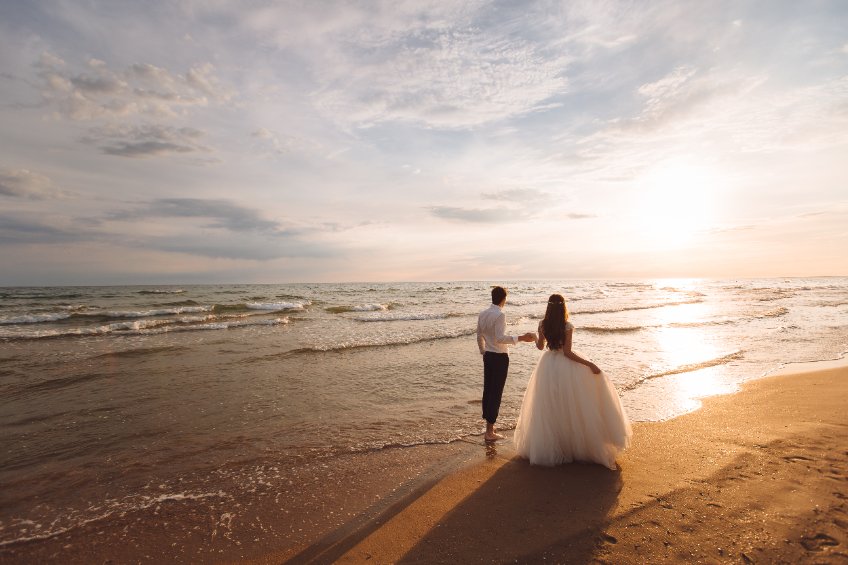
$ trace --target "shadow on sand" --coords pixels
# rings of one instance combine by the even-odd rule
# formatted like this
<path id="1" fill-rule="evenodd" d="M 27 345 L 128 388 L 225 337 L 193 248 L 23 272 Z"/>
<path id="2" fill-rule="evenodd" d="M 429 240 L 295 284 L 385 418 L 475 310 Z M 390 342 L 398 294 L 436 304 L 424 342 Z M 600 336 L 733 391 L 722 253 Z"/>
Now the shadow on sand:
<path id="1" fill-rule="evenodd" d="M 611 471 L 599 465 L 575 463 L 551 468 L 532 466 L 525 460 L 514 458 L 507 462 L 490 478 L 451 511 L 398 562 L 408 564 L 419 563 L 540 562 L 565 555 L 570 563 L 590 562 L 599 545 L 607 541 L 603 532 L 622 486 L 621 471 Z"/>
<path id="2" fill-rule="evenodd" d="M 487 460 L 503 459 L 500 467 L 446 514 L 397 562 L 409 564 L 421 563 L 542 562 L 546 556 L 549 562 L 562 561 L 555 556 L 568 556 L 568 562 L 589 562 L 606 540 L 604 530 L 622 487 L 621 470 L 612 471 L 600 465 L 576 463 L 551 468 L 532 466 L 525 460 L 514 457 L 514 451 L 481 441 L 478 445 L 483 448 Z M 290 564 L 309 563 L 332 563 L 406 509 L 419 498 L 429 496 L 431 490 L 442 478 L 453 472 L 462 472 L 461 457 L 454 461 L 443 460 L 429 477 L 400 489 L 377 507 L 365 512 L 356 519 L 314 543 L 285 562 Z"/>

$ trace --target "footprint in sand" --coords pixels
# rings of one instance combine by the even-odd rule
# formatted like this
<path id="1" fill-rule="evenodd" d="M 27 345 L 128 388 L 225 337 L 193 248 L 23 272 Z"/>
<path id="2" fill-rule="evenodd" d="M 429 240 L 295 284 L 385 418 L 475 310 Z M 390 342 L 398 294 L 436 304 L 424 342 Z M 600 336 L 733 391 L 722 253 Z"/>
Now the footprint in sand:
<path id="1" fill-rule="evenodd" d="M 824 547 L 839 545 L 839 542 L 834 538 L 826 534 L 819 533 L 814 536 L 803 536 L 800 543 L 809 551 L 822 551 Z"/>
<path id="2" fill-rule="evenodd" d="M 609 534 L 605 533 L 601 533 L 600 537 L 600 541 L 611 544 L 616 544 L 618 540 L 617 539 L 617 538 Z"/>
<path id="3" fill-rule="evenodd" d="M 809 461 L 813 461 L 814 460 L 810 458 L 805 456 L 799 455 L 792 455 L 788 456 L 784 456 L 783 459 L 789 462 Z"/>

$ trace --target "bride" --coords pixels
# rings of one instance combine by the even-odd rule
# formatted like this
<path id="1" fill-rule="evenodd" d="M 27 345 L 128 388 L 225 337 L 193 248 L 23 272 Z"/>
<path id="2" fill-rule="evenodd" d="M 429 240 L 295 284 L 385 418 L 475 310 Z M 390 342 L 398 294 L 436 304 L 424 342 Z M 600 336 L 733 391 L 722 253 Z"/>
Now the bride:
<path id="1" fill-rule="evenodd" d="M 517 454 L 534 464 L 551 466 L 576 460 L 599 463 L 616 470 L 615 457 L 629 446 L 632 433 L 630 424 L 619 400 L 617 392 L 606 376 L 596 365 L 573 352 L 571 348 L 574 327 L 568 320 L 568 313 L 564 298 L 558 294 L 552 294 L 549 299 L 544 319 L 540 322 L 536 344 L 538 349 L 543 350 L 547 341 L 548 350 L 543 353 L 529 381 L 522 403 L 514 437 Z"/>

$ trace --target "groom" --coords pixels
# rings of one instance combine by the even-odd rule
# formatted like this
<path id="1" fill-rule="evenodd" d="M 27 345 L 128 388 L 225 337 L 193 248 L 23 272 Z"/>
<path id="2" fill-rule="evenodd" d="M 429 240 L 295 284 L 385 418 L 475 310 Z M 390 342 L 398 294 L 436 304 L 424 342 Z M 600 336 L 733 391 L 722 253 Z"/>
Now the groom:
<path id="1" fill-rule="evenodd" d="M 492 305 L 479 314 L 476 334 L 479 351 L 483 355 L 484 375 L 484 386 L 482 402 L 483 411 L 482 416 L 487 421 L 485 441 L 495 441 L 504 437 L 493 430 L 498 414 L 509 365 L 508 345 L 514 345 L 520 341 L 535 342 L 535 334 L 529 332 L 517 337 L 505 334 L 505 315 L 502 310 L 506 302 L 507 292 L 503 287 L 496 286 L 491 290 Z"/>

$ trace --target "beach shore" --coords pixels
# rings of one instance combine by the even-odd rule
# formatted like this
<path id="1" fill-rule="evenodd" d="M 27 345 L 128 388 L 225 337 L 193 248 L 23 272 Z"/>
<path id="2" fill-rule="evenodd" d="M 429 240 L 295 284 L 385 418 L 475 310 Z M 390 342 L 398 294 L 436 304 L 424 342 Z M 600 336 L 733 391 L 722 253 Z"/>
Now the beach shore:
<path id="1" fill-rule="evenodd" d="M 515 457 L 507 441 L 488 452 L 481 446 L 471 464 L 443 478 L 425 492 L 412 497 L 380 526 L 339 541 L 337 551 L 327 546 L 319 559 L 347 563 L 595 563 L 714 563 L 848 563 L 848 362 L 791 365 L 774 376 L 747 383 L 739 394 L 706 399 L 701 410 L 665 422 L 637 424 L 632 448 L 619 460 L 620 470 L 614 473 L 596 465 L 575 464 L 552 468 L 536 468 Z M 272 563 L 290 557 L 277 554 L 257 562 Z"/>
<path id="2" fill-rule="evenodd" d="M 144 510 L 94 522 L 50 538 L 0 548 L 0 562 L 19 563 L 185 562 L 238 563 L 569 563 L 848 563 L 848 362 L 791 365 L 780 374 L 747 383 L 739 393 L 705 399 L 703 408 L 666 422 L 635 424 L 633 445 L 618 462 L 621 469 L 614 472 L 598 465 L 576 464 L 541 469 L 515 457 L 509 440 L 488 447 L 475 437 L 449 444 L 390 449 L 344 456 L 328 472 L 321 462 L 305 462 L 315 480 L 303 491 L 281 493 L 279 485 L 257 483 L 249 492 L 233 498 L 165 501 Z"/>

